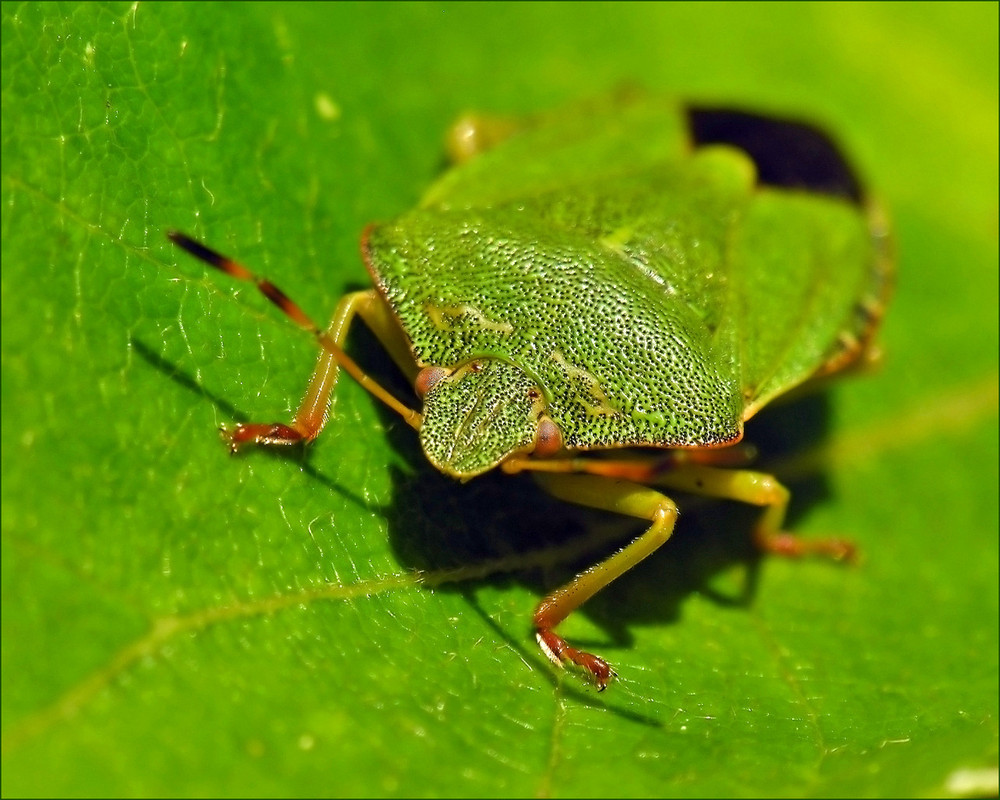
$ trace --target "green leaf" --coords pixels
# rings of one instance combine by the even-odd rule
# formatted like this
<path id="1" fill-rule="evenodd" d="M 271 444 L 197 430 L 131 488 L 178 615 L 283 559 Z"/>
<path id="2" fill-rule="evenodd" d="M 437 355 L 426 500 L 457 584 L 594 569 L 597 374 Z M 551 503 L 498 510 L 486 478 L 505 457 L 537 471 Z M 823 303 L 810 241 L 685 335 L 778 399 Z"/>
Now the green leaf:
<path id="1" fill-rule="evenodd" d="M 995 5 L 230 4 L 8 4 L 3 4 L 2 265 L 3 793 L 7 795 L 897 795 L 995 793 L 998 733 L 997 368 L 997 17 Z M 900 252 L 898 293 L 884 325 L 885 366 L 878 374 L 836 384 L 823 398 L 772 408 L 756 430 L 766 460 L 796 491 L 792 526 L 804 535 L 851 534 L 865 555 L 858 568 L 754 559 L 747 550 L 752 509 L 687 503 L 675 540 L 568 620 L 565 632 L 614 661 L 622 680 L 600 696 L 550 670 L 533 645 L 528 615 L 541 594 L 636 530 L 633 523 L 562 506 L 518 479 L 489 476 L 460 486 L 432 472 L 408 428 L 345 379 L 328 430 L 306 453 L 227 455 L 212 429 L 238 419 L 285 419 L 314 359 L 312 343 L 252 291 L 205 270 L 167 245 L 164 230 L 181 228 L 266 273 L 317 318 L 328 316 L 341 293 L 367 284 L 355 244 L 363 225 L 409 209 L 441 168 L 443 129 L 464 108 L 519 114 L 594 95 L 630 80 L 676 94 L 782 110 L 828 123 L 859 161 L 893 213 Z M 389 371 L 375 344 L 359 335 L 352 348 L 374 371 Z"/>

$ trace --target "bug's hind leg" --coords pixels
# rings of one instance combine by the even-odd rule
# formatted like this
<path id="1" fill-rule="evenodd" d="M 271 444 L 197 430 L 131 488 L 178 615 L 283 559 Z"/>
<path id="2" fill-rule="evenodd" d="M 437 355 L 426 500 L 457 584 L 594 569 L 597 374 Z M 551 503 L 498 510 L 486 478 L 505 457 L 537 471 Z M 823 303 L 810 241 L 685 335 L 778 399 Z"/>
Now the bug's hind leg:
<path id="1" fill-rule="evenodd" d="M 570 582 L 552 593 L 539 604 L 533 617 L 538 643 L 549 659 L 559 666 L 574 665 L 586 673 L 601 691 L 616 675 L 605 659 L 572 647 L 553 629 L 571 613 L 598 592 L 655 551 L 670 538 L 677 516 L 676 504 L 655 489 L 625 481 L 612 481 L 600 476 L 536 472 L 532 475 L 545 490 L 562 500 L 636 517 L 653 522 L 648 529 L 619 551 L 578 575 Z"/>
<path id="2" fill-rule="evenodd" d="M 748 469 L 725 469 L 693 464 L 658 475 L 650 481 L 658 485 L 696 494 L 738 501 L 765 508 L 754 529 L 755 542 L 762 551 L 789 557 L 816 555 L 840 561 L 854 560 L 857 548 L 850 541 L 839 538 L 804 539 L 783 530 L 783 524 L 790 497 L 789 491 L 772 475 Z"/>
<path id="3" fill-rule="evenodd" d="M 304 396 L 291 423 L 244 423 L 224 430 L 224 437 L 234 453 L 245 444 L 270 445 L 292 445 L 313 440 L 320 434 L 329 418 L 329 412 L 339 373 L 339 364 L 335 354 L 325 349 L 321 349 Z M 339 303 L 325 334 L 341 348 L 355 318 L 360 317 L 373 332 L 391 356 L 412 381 L 415 365 L 384 304 L 373 289 L 346 294 Z"/>
<path id="4" fill-rule="evenodd" d="M 509 117 L 476 113 L 466 113 L 456 120 L 447 133 L 445 144 L 449 159 L 452 164 L 461 164 L 490 149 L 501 143 L 523 127 L 523 122 L 514 117 Z"/>

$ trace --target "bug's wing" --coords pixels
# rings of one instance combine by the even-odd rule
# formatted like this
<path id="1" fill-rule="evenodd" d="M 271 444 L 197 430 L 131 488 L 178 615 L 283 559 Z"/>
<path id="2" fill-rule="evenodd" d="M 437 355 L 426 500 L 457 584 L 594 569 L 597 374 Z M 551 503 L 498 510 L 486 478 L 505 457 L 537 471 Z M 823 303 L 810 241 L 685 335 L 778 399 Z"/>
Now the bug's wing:
<path id="1" fill-rule="evenodd" d="M 499 205 L 520 197 L 531 197 L 591 179 L 596 175 L 636 171 L 653 164 L 681 158 L 690 148 L 688 123 L 679 103 L 660 97 L 651 97 L 637 91 L 623 91 L 613 95 L 579 104 L 570 108 L 526 118 L 516 133 L 494 148 L 481 153 L 447 172 L 427 190 L 420 208 L 456 209 Z"/>
<path id="2" fill-rule="evenodd" d="M 870 309 L 879 303 L 885 278 L 873 231 L 861 209 L 847 200 L 765 187 L 755 194 L 738 226 L 734 226 L 728 248 L 728 295 L 723 326 L 737 355 L 746 403 L 745 419 L 751 416 L 770 400 L 807 380 L 837 355 L 857 344 Z"/>
<path id="3" fill-rule="evenodd" d="M 582 448 L 626 445 L 704 446 L 730 443 L 741 435 L 742 422 L 766 402 L 828 367 L 859 328 L 859 314 L 879 280 L 870 229 L 853 191 L 818 195 L 809 187 L 816 169 L 799 170 L 794 144 L 804 134 L 809 157 L 818 149 L 841 165 L 833 145 L 810 128 L 742 114 L 690 109 L 663 99 L 633 94 L 618 96 L 531 120 L 516 133 L 445 174 L 429 191 L 420 207 L 391 225 L 373 227 L 364 251 L 374 279 L 409 337 L 418 364 L 449 365 L 480 354 L 502 358 L 524 369 L 551 394 L 552 412 L 571 445 Z"/>

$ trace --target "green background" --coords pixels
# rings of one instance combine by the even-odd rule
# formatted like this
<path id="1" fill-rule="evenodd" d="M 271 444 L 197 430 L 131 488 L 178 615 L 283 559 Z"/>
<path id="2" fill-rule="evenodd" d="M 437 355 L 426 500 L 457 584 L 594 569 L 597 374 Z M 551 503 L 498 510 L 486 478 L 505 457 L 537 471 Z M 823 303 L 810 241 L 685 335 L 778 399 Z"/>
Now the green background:
<path id="1" fill-rule="evenodd" d="M 549 5 L 3 4 L 2 311 L 3 785 L 4 795 L 887 795 L 996 793 L 998 716 L 997 387 L 997 5 L 971 5 Z M 165 229 L 182 228 L 263 271 L 321 319 L 344 291 L 366 285 L 356 246 L 362 225 L 408 209 L 442 167 L 442 131 L 463 109 L 522 114 L 601 93 L 627 81 L 686 96 L 794 112 L 835 129 L 893 213 L 899 249 L 899 287 L 884 329 L 885 364 L 878 374 L 837 384 L 826 396 L 771 410 L 749 434 L 796 495 L 790 524 L 803 535 L 850 534 L 865 553 L 858 568 L 753 558 L 747 541 L 752 512 L 725 504 L 685 504 L 676 539 L 565 623 L 565 632 L 614 661 L 622 680 L 601 696 L 547 667 L 530 637 L 529 614 L 538 597 L 637 526 L 551 502 L 520 478 L 486 477 L 462 487 L 432 472 L 407 428 L 349 380 L 342 382 L 332 424 L 308 453 L 227 455 L 213 429 L 235 419 L 287 417 L 313 361 L 313 344 L 247 287 L 210 274 L 164 241 Z M 352 350 L 376 373 L 386 368 L 370 338 L 356 336 Z"/>

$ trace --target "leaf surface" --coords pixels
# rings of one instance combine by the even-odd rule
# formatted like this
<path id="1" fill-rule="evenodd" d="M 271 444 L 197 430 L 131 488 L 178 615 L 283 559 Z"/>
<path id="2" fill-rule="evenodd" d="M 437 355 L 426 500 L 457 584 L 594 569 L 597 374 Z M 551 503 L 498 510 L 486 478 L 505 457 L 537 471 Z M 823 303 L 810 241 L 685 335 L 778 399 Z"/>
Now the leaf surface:
<path id="1" fill-rule="evenodd" d="M 421 5 L 31 4 L 3 4 L 2 267 L 3 791 L 5 795 L 847 795 L 996 793 L 998 675 L 997 430 L 997 18 L 994 5 Z M 835 384 L 827 395 L 769 409 L 754 421 L 764 459 L 795 491 L 791 527 L 805 535 L 850 534 L 865 553 L 859 568 L 753 559 L 747 540 L 754 511 L 728 505 L 687 503 L 675 540 L 568 620 L 565 633 L 614 661 L 622 680 L 602 696 L 550 671 L 530 639 L 529 613 L 541 594 L 636 530 L 634 524 L 550 502 L 527 481 L 491 475 L 462 486 L 432 472 L 407 427 L 346 379 L 328 431 L 304 454 L 228 456 L 212 430 L 232 420 L 286 418 L 314 360 L 312 343 L 248 288 L 205 271 L 168 245 L 163 231 L 179 227 L 262 271 L 322 320 L 344 292 L 367 284 L 355 243 L 364 224 L 411 208 L 441 168 L 443 130 L 465 108 L 520 114 L 594 95 L 630 80 L 680 95 L 790 112 L 831 124 L 893 213 L 899 248 L 899 287 L 884 328 L 885 364 L 878 374 Z M 351 350 L 376 372 L 392 374 L 373 340 L 355 336 Z"/>

